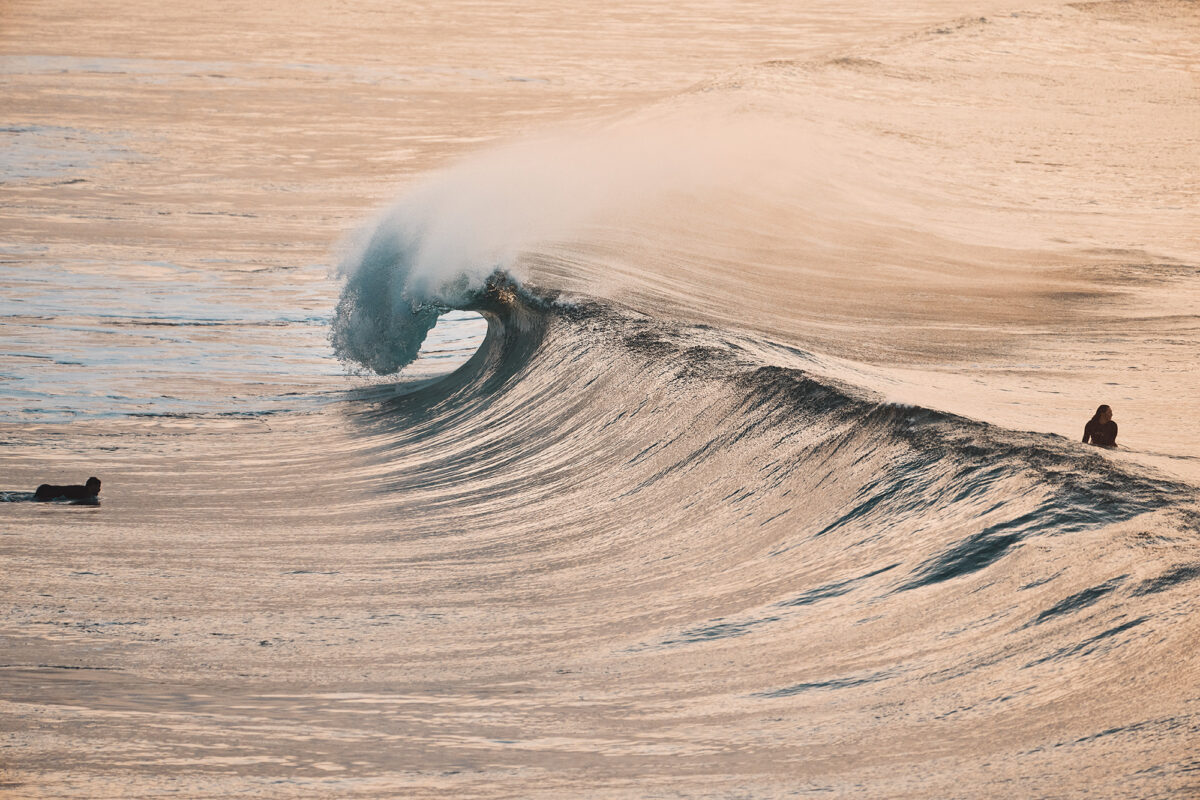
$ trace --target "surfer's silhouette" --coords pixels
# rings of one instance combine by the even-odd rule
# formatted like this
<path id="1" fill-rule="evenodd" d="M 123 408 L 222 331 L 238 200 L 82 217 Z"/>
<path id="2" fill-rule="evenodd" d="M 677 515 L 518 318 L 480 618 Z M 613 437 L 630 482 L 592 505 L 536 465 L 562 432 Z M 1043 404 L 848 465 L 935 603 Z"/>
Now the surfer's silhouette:
<path id="1" fill-rule="evenodd" d="M 1116 447 L 1115 441 L 1118 430 L 1117 424 L 1112 420 L 1112 411 L 1109 405 L 1100 405 L 1095 414 L 1085 425 L 1082 442 L 1098 446 L 1111 448 Z"/>
<path id="2" fill-rule="evenodd" d="M 36 488 L 33 499 L 42 502 L 62 499 L 75 501 L 96 502 L 101 485 L 101 481 L 95 477 L 89 477 L 84 485 L 60 485 L 42 484 Z"/>

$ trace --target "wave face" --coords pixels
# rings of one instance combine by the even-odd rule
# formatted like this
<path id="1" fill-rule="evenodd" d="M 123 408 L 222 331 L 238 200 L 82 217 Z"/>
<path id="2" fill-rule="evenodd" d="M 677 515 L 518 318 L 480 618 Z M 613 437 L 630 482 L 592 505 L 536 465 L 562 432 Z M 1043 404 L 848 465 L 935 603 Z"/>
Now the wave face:
<path id="1" fill-rule="evenodd" d="M 940 795 L 980 763 L 998 764 L 994 779 L 1024 781 L 1031 762 L 1046 770 L 1038 786 L 1068 787 L 1070 773 L 1104 753 L 1128 773 L 1144 762 L 1128 742 L 1150 748 L 1169 775 L 1183 776 L 1191 757 L 1173 730 L 1200 721 L 1176 705 L 1188 693 L 1128 681 L 1185 644 L 1177 616 L 1200 579 L 1195 538 L 1200 512 L 1196 487 L 1117 462 L 1060 437 L 1018 432 L 945 412 L 889 402 L 875 391 L 820 374 L 813 354 L 705 325 L 666 322 L 612 304 L 540 291 L 495 275 L 469 305 L 489 320 L 489 334 L 473 359 L 451 377 L 395 399 L 357 402 L 348 412 L 377 456 L 379 499 L 403 525 L 394 542 L 421 563 L 449 568 L 463 580 L 426 598 L 435 606 L 469 591 L 480 608 L 521 608 L 522 630 L 506 632 L 506 654 L 490 650 L 457 662 L 467 671 L 488 664 L 555 663 L 581 675 L 543 688 L 542 702 L 564 710 L 594 675 L 613 670 L 640 689 L 638 729 L 672 741 L 673 770 L 698 768 L 715 742 L 747 752 L 722 756 L 723 770 L 742 770 L 756 754 L 804 737 L 803 756 L 860 765 L 908 748 L 953 753 L 953 764 L 927 769 L 912 796 Z M 586 717 L 603 739 L 631 723 L 610 711 Z M 875 786 L 888 794 L 905 794 L 903 786 L 877 775 Z M 1104 742 L 1107 736 L 1130 737 L 1116 753 Z M 1133 778 L 1128 786 L 1181 785 Z"/>
<path id="2" fill-rule="evenodd" d="M 488 334 L 474 357 L 451 377 L 362 413 L 361 418 L 390 432 L 394 448 L 418 447 L 430 457 L 427 465 L 405 471 L 404 487 L 433 489 L 426 471 L 473 486 L 491 470 L 469 469 L 462 476 L 439 456 L 450 452 L 486 462 L 488 453 L 504 457 L 504 482 L 516 496 L 550 486 L 632 507 L 661 509 L 646 525 L 663 531 L 712 526 L 712 515 L 759 528 L 809 531 L 812 539 L 873 534 L 865 541 L 898 539 L 911 548 L 935 527 L 941 549 L 911 556 L 893 576 L 898 589 L 910 589 L 975 572 L 1038 536 L 1056 536 L 1102 527 L 1192 502 L 1195 488 L 1084 452 L 1063 437 L 1017 432 L 945 412 L 891 402 L 876 392 L 820 374 L 810 353 L 710 327 L 664 322 L 610 304 L 527 289 L 497 272 L 464 305 L 488 318 Z M 487 484 L 460 493 L 466 511 Z M 589 508 L 594 523 L 602 526 L 607 513 Z M 802 491 L 813 499 L 798 507 L 796 494 Z M 778 541 L 775 553 L 800 544 Z M 556 493 L 553 504 L 572 505 Z"/>

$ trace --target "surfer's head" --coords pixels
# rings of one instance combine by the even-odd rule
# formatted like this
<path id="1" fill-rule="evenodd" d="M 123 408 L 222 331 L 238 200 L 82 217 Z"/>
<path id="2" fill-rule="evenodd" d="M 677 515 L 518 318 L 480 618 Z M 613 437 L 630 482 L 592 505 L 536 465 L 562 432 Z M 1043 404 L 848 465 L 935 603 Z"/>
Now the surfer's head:
<path id="1" fill-rule="evenodd" d="M 89 477 L 85 483 L 85 487 L 91 494 L 98 494 L 101 486 L 101 481 L 95 477 Z"/>
<path id="2" fill-rule="evenodd" d="M 1112 411 L 1109 405 L 1103 404 L 1098 407 L 1093 419 L 1102 422 L 1106 422 L 1112 419 Z"/>

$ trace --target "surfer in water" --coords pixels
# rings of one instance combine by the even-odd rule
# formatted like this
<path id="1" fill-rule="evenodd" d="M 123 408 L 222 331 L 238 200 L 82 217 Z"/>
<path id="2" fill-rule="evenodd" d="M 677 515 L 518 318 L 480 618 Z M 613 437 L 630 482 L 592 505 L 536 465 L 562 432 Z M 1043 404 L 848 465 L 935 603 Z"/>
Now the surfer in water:
<path id="1" fill-rule="evenodd" d="M 1117 424 L 1112 419 L 1112 411 L 1109 405 L 1100 405 L 1095 414 L 1086 424 L 1083 435 L 1083 442 L 1103 447 L 1116 447 L 1115 441 L 1118 430 Z"/>
<path id="2" fill-rule="evenodd" d="M 38 501 L 49 501 L 62 499 L 95 503 L 102 483 L 97 477 L 89 477 L 84 485 L 59 485 L 43 484 L 37 487 L 33 500 Z"/>

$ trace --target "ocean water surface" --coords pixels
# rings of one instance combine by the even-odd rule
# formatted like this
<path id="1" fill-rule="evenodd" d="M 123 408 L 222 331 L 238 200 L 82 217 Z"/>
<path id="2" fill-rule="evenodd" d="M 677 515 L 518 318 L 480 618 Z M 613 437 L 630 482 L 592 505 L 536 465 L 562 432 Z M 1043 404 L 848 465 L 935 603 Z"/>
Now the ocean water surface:
<path id="1" fill-rule="evenodd" d="M 0 791 L 19 797 L 707 798 L 1188 797 L 1199 793 L 1200 386 L 1200 135 L 1196 70 L 1200 15 L 1189 0 L 849 3 L 429 3 L 269 4 L 35 3 L 9 3 L 0 30 L 0 516 Z M 104 480 L 99 505 L 30 502 L 38 483 L 81 483 L 91 474 Z M 1082 427 L 1100 402 L 1110 404 L 1121 430 L 1114 451 L 1081 445 Z"/>

